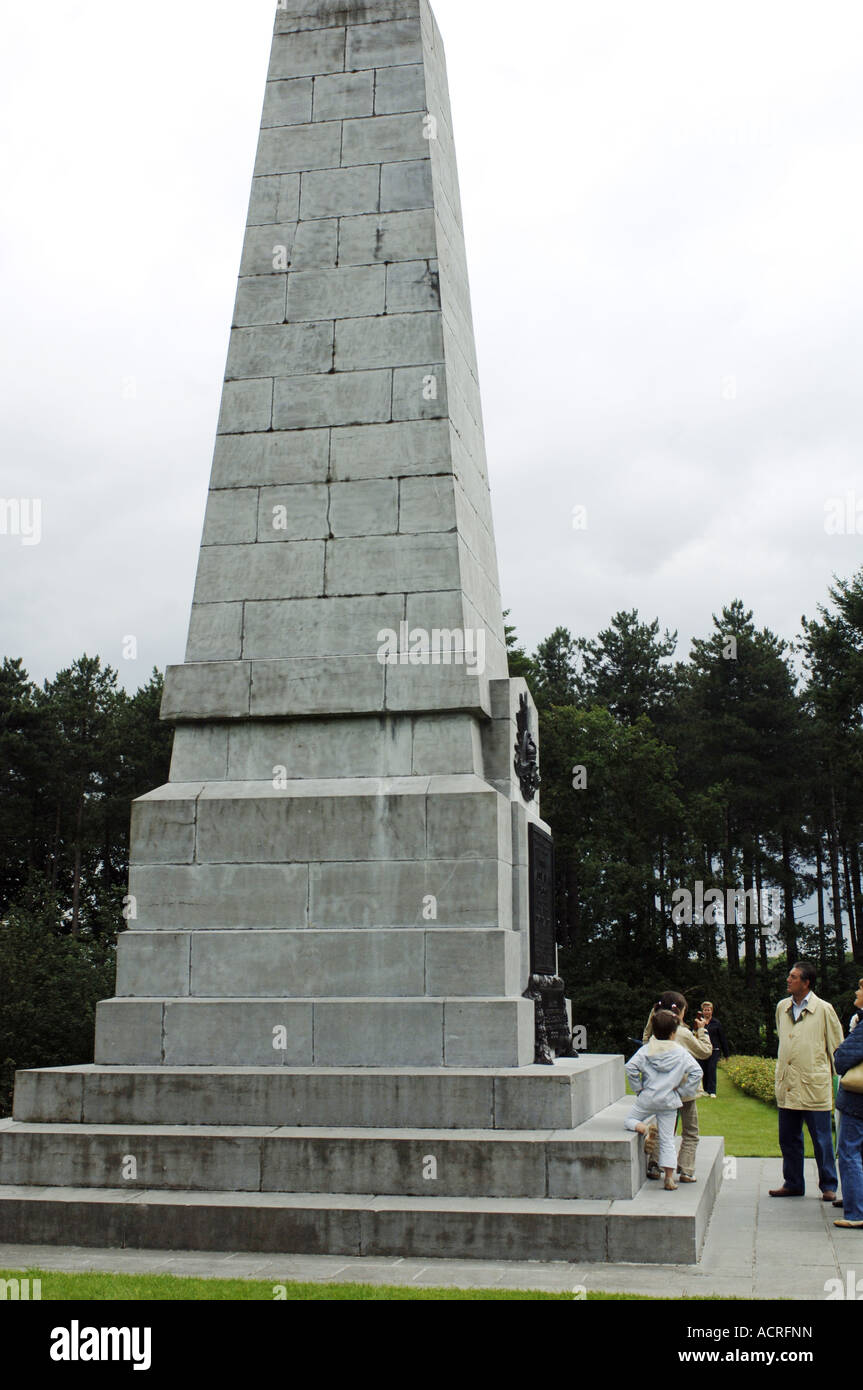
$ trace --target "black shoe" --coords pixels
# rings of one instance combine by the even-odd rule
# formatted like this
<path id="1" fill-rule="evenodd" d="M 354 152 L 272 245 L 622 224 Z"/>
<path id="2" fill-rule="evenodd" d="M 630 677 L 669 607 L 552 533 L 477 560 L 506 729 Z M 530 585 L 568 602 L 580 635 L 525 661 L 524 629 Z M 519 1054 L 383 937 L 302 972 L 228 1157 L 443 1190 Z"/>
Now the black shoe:
<path id="1" fill-rule="evenodd" d="M 832 1205 L 836 1208 L 844 1209 L 844 1200 L 840 1198 L 840 1199 L 833 1200 Z"/>

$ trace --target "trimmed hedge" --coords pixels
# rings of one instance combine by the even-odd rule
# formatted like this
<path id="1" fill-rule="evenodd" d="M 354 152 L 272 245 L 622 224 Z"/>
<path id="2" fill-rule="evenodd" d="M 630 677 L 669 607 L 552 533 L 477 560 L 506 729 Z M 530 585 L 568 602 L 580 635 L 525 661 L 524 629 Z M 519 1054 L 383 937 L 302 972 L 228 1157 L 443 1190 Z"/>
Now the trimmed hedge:
<path id="1" fill-rule="evenodd" d="M 775 1088 L 775 1059 L 756 1056 L 735 1056 L 729 1058 L 723 1066 L 732 1083 L 745 1093 L 772 1106 L 776 1107 Z"/>

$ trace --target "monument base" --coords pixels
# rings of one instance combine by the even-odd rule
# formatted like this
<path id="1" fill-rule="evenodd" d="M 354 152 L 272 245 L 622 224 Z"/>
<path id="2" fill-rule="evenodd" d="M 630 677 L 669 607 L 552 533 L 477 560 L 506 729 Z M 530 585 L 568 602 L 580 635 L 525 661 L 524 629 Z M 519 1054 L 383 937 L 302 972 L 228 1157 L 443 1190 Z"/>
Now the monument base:
<path id="1" fill-rule="evenodd" d="M 0 1122 L 0 1241 L 90 1246 L 500 1259 L 663 1262 L 672 1248 L 679 1263 L 697 1262 L 721 1176 L 722 1140 L 701 1141 L 697 1185 L 679 1190 L 673 1203 L 645 1179 L 643 1144 L 622 1125 L 628 1107 L 620 1056 L 584 1056 L 536 1066 L 506 1068 L 130 1067 L 94 1065 L 22 1072 L 16 1077 L 15 1118 Z"/>

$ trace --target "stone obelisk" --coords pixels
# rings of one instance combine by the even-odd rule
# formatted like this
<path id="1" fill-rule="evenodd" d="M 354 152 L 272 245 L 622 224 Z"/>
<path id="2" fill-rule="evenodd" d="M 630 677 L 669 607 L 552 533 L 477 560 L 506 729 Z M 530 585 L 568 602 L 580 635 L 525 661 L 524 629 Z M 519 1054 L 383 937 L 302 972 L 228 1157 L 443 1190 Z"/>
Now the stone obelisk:
<path id="1" fill-rule="evenodd" d="M 116 997 L 98 1005 L 95 1064 L 18 1073 L 13 1121 L 0 1121 L 0 1240 L 183 1249 L 586 1260 L 696 1258 L 717 1184 L 722 1141 L 701 1141 L 701 1183 L 660 1204 L 646 1188 L 640 1139 L 623 1128 L 623 1059 L 599 1054 L 535 1065 L 535 983 L 556 970 L 546 831 L 539 819 L 534 712 L 524 682 L 508 678 L 443 46 L 426 0 L 285 0 L 277 17 L 185 662 L 167 672 L 162 715 L 176 726 L 169 782 L 133 805 L 129 929 L 119 937 Z"/>
<path id="2" fill-rule="evenodd" d="M 526 827 L 538 804 L 523 797 L 514 769 L 515 712 L 525 687 L 508 679 L 444 50 L 425 0 L 372 0 L 369 4 L 290 1 L 277 16 L 185 662 L 167 672 L 162 714 L 176 725 L 170 782 L 137 802 L 133 813 L 130 929 L 120 940 L 117 997 L 98 1008 L 97 1060 L 112 1063 L 327 1065 L 520 1065 L 533 1061 L 533 1003 L 522 997 L 527 981 Z"/>

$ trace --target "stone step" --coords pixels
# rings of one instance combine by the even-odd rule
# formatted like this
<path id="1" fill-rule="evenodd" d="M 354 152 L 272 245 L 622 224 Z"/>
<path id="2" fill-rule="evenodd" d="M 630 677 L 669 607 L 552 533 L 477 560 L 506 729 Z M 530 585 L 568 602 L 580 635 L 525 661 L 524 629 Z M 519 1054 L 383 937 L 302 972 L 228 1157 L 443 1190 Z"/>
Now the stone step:
<path id="1" fill-rule="evenodd" d="M 380 1195 L 587 1198 L 633 1198 L 644 1180 L 643 1146 L 636 1135 L 623 1129 L 622 1119 L 630 1104 L 625 1099 L 576 1129 L 553 1131 L 370 1129 L 296 1127 L 35 1125 L 0 1120 L 0 1181 L 1 1185 L 92 1187 L 202 1191 L 376 1193 Z"/>
<path id="2" fill-rule="evenodd" d="M 553 1066 L 532 1065 L 520 1068 L 489 1068 L 141 1067 L 89 1065 L 19 1071 L 15 1078 L 14 1119 L 24 1123 L 65 1123 L 148 1125 L 235 1125 L 513 1130 L 568 1130 L 579 1126 L 624 1095 L 623 1057 L 590 1053 L 575 1059 L 558 1059 Z"/>
<path id="3" fill-rule="evenodd" d="M 722 1139 L 704 1139 L 699 1146 L 695 1184 L 666 1193 L 660 1184 L 646 1183 L 634 1200 L 388 1196 L 352 1193 L 180 1192 L 146 1190 L 0 1186 L 0 1242 L 126 1248 L 493 1259 L 657 1263 L 695 1263 L 699 1257 L 722 1172 Z"/>
<path id="4" fill-rule="evenodd" d="M 534 1061 L 535 1004 L 519 996 L 495 998 L 335 997 L 309 998 L 187 998 L 149 999 L 115 998 L 96 1005 L 95 1061 L 105 1064 L 158 1065 L 322 1066 L 455 1066 L 524 1067 Z"/>

